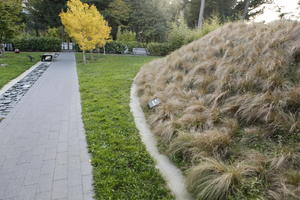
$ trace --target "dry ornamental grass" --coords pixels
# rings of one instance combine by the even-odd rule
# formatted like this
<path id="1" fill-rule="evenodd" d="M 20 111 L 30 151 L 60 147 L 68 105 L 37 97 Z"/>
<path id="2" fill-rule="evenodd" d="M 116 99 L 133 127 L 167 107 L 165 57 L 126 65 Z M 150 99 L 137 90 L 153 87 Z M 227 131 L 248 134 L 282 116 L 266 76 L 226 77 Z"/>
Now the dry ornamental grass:
<path id="1" fill-rule="evenodd" d="M 246 24 L 241 22 L 228 24 L 193 42 L 172 53 L 168 56 L 145 65 L 139 73 L 136 80 L 141 103 L 146 108 L 148 100 L 159 98 L 162 104 L 152 110 L 147 110 L 148 120 L 153 130 L 167 150 L 170 156 L 180 156 L 188 166 L 187 174 L 189 187 L 197 199 L 234 199 L 250 197 L 270 199 L 300 199 L 300 174 L 293 172 L 300 169 L 299 149 L 297 147 L 300 140 L 300 73 L 300 23 L 289 21 L 279 21 L 267 25 L 262 23 Z M 259 169 L 255 169 L 258 161 L 253 162 L 261 156 L 248 157 L 254 153 L 266 157 L 266 163 Z M 274 167 L 271 160 L 289 154 L 288 158 L 281 160 L 285 165 Z M 223 166 L 227 170 L 220 170 L 217 165 Z M 265 144 L 271 144 L 269 148 L 264 147 Z M 250 169 L 252 173 L 242 173 Z M 283 166 L 288 166 L 286 170 L 282 170 Z M 215 195 L 208 195 L 211 191 Z M 248 185 L 251 181 L 256 183 Z"/>

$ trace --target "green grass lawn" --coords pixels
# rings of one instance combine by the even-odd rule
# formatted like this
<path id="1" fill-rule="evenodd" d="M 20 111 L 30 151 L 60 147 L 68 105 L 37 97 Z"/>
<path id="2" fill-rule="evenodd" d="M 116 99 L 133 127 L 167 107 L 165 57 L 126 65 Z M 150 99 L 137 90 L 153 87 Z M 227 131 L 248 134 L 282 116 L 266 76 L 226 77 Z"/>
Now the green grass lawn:
<path id="1" fill-rule="evenodd" d="M 7 52 L 2 56 L 0 56 L 0 64 L 8 64 L 8 65 L 4 67 L 0 67 L 0 89 L 7 83 L 11 80 L 15 78 L 28 69 L 32 66 L 38 61 L 41 60 L 39 56 L 43 53 L 37 52 L 25 52 L 18 54 L 16 54 L 11 52 Z M 34 57 L 33 62 L 30 62 L 30 60 L 27 55 L 32 55 L 30 56 Z"/>
<path id="2" fill-rule="evenodd" d="M 130 93 L 130 89 L 133 79 L 143 64 L 156 58 L 153 57 L 112 56 L 109 55 L 105 56 L 98 55 L 97 60 L 84 66 L 81 62 L 81 54 L 77 55 L 78 70 L 83 111 L 83 119 L 88 140 L 89 150 L 92 154 L 92 162 L 95 185 L 96 199 L 111 200 L 134 200 L 138 199 L 143 200 L 151 200 L 174 199 L 167 188 L 163 179 L 154 165 L 153 161 L 150 157 L 140 139 L 139 134 L 135 127 L 134 121 L 129 109 Z"/>

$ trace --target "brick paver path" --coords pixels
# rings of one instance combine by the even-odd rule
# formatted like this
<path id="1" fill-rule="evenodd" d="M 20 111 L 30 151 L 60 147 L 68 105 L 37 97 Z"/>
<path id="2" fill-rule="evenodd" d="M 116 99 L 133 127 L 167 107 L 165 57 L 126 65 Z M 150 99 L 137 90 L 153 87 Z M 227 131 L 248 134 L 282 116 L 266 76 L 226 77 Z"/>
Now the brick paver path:
<path id="1" fill-rule="evenodd" d="M 92 180 L 91 169 L 81 116 L 80 98 L 74 53 L 62 53 L 58 58 L 26 94 L 14 109 L 0 125 L 0 200 L 66 200 L 85 200 L 92 199 Z"/>

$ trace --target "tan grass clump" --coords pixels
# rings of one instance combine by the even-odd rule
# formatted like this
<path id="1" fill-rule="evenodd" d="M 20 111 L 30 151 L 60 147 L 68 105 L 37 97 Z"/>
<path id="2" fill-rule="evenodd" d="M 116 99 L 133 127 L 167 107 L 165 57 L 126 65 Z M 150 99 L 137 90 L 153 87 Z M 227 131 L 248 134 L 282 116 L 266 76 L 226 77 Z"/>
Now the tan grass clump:
<path id="1" fill-rule="evenodd" d="M 236 189 L 235 187 L 241 183 L 245 177 L 246 177 L 256 172 L 249 167 L 243 163 L 239 163 L 235 165 L 231 164 L 226 164 L 220 160 L 212 159 L 204 159 L 201 164 L 192 168 L 189 173 L 187 181 L 188 181 L 189 190 L 197 194 L 197 199 L 214 200 L 220 200 L 227 199 L 229 194 Z"/>
<path id="2" fill-rule="evenodd" d="M 225 131 L 215 130 L 208 130 L 202 133 L 183 133 L 179 134 L 179 135 L 170 146 L 170 151 L 173 155 L 177 153 L 179 153 L 183 154 L 185 158 L 188 158 L 193 160 L 197 160 L 199 157 L 206 156 L 218 155 L 220 151 L 221 152 L 224 151 L 229 144 L 231 139 L 230 135 Z"/>
<path id="3" fill-rule="evenodd" d="M 136 79 L 141 105 L 146 108 L 148 101 L 158 97 L 161 101 L 161 105 L 149 111 L 148 120 L 156 135 L 172 155 L 180 153 L 185 161 L 190 163 L 190 167 L 198 161 L 200 164 L 205 156 L 225 159 L 229 156 L 226 152 L 226 148 L 230 148 L 237 137 L 241 137 L 241 133 L 247 138 L 255 137 L 260 139 L 250 141 L 260 142 L 263 150 L 263 140 L 267 140 L 295 135 L 300 132 L 300 23 L 291 21 L 279 21 L 269 24 L 256 23 L 246 24 L 241 22 L 228 24 L 214 31 L 202 38 L 187 45 L 165 57 L 154 61 L 144 66 L 139 73 Z M 279 171 L 280 177 L 275 190 L 290 194 L 293 189 L 298 195 L 298 174 L 286 175 Z M 196 168 L 193 173 L 197 178 L 201 173 L 212 171 Z M 226 184 L 230 186 L 236 175 L 227 176 Z M 234 162 L 242 162 L 244 158 L 237 155 L 233 156 Z M 274 199 L 277 193 L 270 189 L 270 195 Z M 202 187 L 201 183 L 196 181 L 197 186 L 193 183 L 193 187 Z M 267 171 L 274 171 L 270 162 Z M 207 161 L 212 165 L 216 161 Z M 291 171 L 297 168 L 289 166 Z M 195 192 L 195 196 L 204 196 Z M 281 160 L 284 164 L 288 160 Z M 290 187 L 293 183 L 295 188 Z"/>
<path id="4" fill-rule="evenodd" d="M 157 118 L 152 125 L 161 123 L 167 124 L 168 120 L 177 120 L 182 129 L 202 132 L 208 129 L 213 129 L 217 126 L 222 126 L 222 119 L 231 118 L 237 119 L 239 123 L 264 126 L 273 132 L 280 130 L 289 131 L 299 129 L 299 116 L 300 86 L 298 73 L 299 69 L 298 60 L 300 56 L 300 24 L 296 22 L 281 21 L 267 25 L 258 23 L 249 25 L 242 23 L 229 24 L 190 44 L 185 46 L 166 57 L 155 61 L 144 66 L 138 76 L 136 82 L 138 86 L 142 105 L 146 106 L 147 102 L 156 97 L 161 99 L 162 105 L 150 114 Z M 291 123 L 290 118 L 295 118 Z"/>

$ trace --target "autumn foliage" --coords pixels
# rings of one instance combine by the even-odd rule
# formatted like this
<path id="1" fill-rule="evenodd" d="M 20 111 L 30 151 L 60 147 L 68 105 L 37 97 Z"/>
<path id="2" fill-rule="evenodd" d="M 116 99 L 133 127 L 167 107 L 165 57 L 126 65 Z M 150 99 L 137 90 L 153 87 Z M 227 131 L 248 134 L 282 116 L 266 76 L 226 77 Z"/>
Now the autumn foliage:
<path id="1" fill-rule="evenodd" d="M 64 26 L 66 31 L 70 37 L 76 41 L 80 48 L 85 53 L 86 50 L 90 50 L 94 49 L 98 46 L 103 47 L 110 38 L 111 29 L 108 25 L 107 21 L 102 16 L 94 5 L 90 5 L 83 3 L 79 0 L 69 0 L 67 3 L 68 8 L 66 12 L 61 12 L 60 15 L 62 23 Z M 85 55 L 84 58 L 85 61 Z"/>

